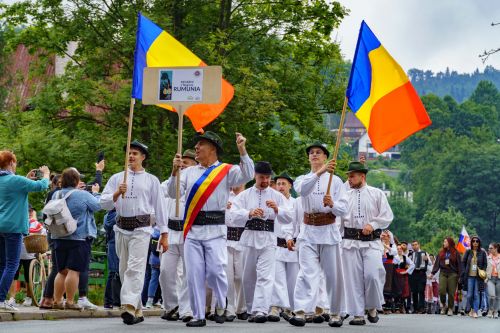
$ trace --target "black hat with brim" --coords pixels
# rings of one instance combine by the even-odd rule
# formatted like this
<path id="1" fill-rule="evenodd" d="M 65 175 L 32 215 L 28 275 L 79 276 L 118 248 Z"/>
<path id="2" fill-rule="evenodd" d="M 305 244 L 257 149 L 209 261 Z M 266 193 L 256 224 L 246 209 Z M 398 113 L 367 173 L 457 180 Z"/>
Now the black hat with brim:
<path id="1" fill-rule="evenodd" d="M 309 151 L 313 148 L 320 148 L 324 152 L 328 159 L 330 153 L 327 148 L 326 144 L 323 143 L 319 141 L 316 141 L 314 142 L 306 148 L 306 152 L 309 156 Z"/>
<path id="2" fill-rule="evenodd" d="M 270 163 L 266 161 L 260 161 L 255 164 L 255 173 L 266 175 L 272 175 L 273 171 L 272 172 L 272 167 Z"/>
<path id="3" fill-rule="evenodd" d="M 150 156 L 149 155 L 148 146 L 147 146 L 140 142 L 136 140 L 135 140 L 130 143 L 130 148 L 134 148 L 140 151 L 145 155 L 146 159 Z M 126 151 L 127 147 L 126 144 L 124 147 L 124 151 Z"/>
<path id="4" fill-rule="evenodd" d="M 293 186 L 293 182 L 294 182 L 290 175 L 289 175 L 285 172 L 284 172 L 279 175 L 275 177 L 274 176 L 274 181 L 276 181 L 281 178 L 281 179 L 285 179 L 289 181 L 292 186 Z"/>
<path id="5" fill-rule="evenodd" d="M 368 173 L 368 170 L 363 163 L 359 162 L 351 162 L 349 165 L 347 172 L 347 173 L 356 172 L 360 172 L 366 174 Z"/>
<path id="6" fill-rule="evenodd" d="M 217 154 L 220 155 L 223 153 L 223 149 L 222 145 L 223 145 L 221 138 L 216 134 L 215 133 L 210 131 L 207 131 L 202 134 L 197 133 L 194 138 L 193 142 L 193 146 L 201 140 L 204 139 L 208 141 L 213 144 L 216 148 L 217 150 Z"/>

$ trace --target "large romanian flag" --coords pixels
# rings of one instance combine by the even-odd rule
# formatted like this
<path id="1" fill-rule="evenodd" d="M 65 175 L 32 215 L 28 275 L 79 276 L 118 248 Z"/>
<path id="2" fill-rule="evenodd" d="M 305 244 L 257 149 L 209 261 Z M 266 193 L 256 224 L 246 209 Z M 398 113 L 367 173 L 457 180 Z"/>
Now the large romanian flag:
<path id="1" fill-rule="evenodd" d="M 132 92 L 132 98 L 142 99 L 143 81 L 143 69 L 146 67 L 166 67 L 189 66 L 207 66 L 204 62 L 178 41 L 140 13 L 139 12 L 134 61 L 134 70 Z M 222 82 L 222 94 L 220 103 L 216 104 L 204 104 L 194 105 L 188 108 L 185 114 L 191 121 L 196 131 L 202 131 L 202 128 L 211 122 L 221 114 L 234 95 L 234 89 L 230 83 L 223 79 Z M 175 112 L 171 106 L 167 105 L 158 105 L 158 106 Z"/>
<path id="2" fill-rule="evenodd" d="M 365 22 L 363 21 L 361 25 L 346 95 L 349 107 L 366 128 L 373 147 L 377 152 L 381 153 L 396 145 L 412 134 L 430 125 L 431 121 L 419 97 L 404 71 L 381 44 Z"/>

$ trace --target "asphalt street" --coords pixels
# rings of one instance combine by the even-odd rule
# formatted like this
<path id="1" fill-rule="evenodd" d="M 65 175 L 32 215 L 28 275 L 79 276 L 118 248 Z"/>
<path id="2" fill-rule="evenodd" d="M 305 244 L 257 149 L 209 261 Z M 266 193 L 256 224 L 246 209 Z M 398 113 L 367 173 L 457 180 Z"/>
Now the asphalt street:
<path id="1" fill-rule="evenodd" d="M 299 332 L 331 332 L 335 330 L 348 332 L 419 333 L 428 332 L 449 333 L 500 333 L 500 319 L 480 318 L 476 319 L 456 316 L 451 317 L 436 315 L 391 315 L 382 316 L 378 324 L 368 324 L 360 327 L 350 326 L 346 322 L 342 328 L 330 328 L 326 323 L 320 324 L 308 324 L 302 328 L 292 326 L 286 322 L 258 324 L 239 321 L 220 325 L 210 321 L 205 328 L 188 328 L 181 322 L 168 322 L 156 317 L 147 317 L 144 323 L 132 326 L 125 326 L 119 318 L 94 319 L 69 319 L 53 321 L 49 320 L 20 321 L 16 322 L 0 322 L 0 333 L 12 333 L 16 332 L 23 333 L 93 333 L 104 332 L 109 333 L 118 332 L 122 333 L 131 332 L 145 332 L 149 333 L 164 332 L 184 332 L 193 331 L 209 333 L 233 332 L 244 333 L 258 332 L 267 333 L 275 333 L 283 330 Z"/>

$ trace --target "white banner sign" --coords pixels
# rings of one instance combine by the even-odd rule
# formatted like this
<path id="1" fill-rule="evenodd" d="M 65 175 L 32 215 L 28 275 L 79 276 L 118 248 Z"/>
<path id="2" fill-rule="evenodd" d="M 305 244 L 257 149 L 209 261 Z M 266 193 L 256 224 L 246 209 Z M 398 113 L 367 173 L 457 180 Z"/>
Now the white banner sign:
<path id="1" fill-rule="evenodd" d="M 159 70 L 159 101 L 164 102 L 194 102 L 201 101 L 203 96 L 203 69 L 171 69 L 167 70 Z"/>

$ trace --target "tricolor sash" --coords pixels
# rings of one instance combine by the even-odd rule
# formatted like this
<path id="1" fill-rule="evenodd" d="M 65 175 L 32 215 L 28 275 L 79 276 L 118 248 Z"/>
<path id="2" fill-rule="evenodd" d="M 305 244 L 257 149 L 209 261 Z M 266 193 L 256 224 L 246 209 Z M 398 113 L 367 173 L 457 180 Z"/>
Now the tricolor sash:
<path id="1" fill-rule="evenodd" d="M 185 239 L 199 212 L 210 196 L 224 178 L 228 173 L 232 166 L 231 164 L 219 163 L 220 164 L 209 167 L 195 183 L 192 187 L 186 201 L 184 218 L 184 239 Z"/>

